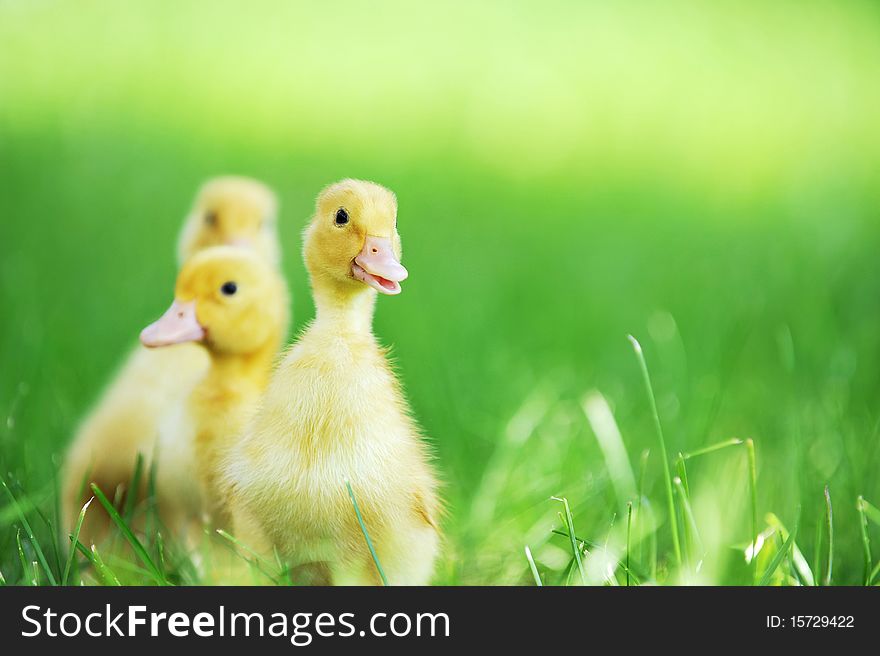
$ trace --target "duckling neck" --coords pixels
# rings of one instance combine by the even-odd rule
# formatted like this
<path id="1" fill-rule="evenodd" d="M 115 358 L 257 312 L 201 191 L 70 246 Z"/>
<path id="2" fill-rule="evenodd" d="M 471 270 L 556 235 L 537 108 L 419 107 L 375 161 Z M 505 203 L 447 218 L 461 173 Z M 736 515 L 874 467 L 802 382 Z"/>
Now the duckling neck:
<path id="1" fill-rule="evenodd" d="M 205 387 L 212 388 L 216 390 L 227 387 L 237 387 L 243 382 L 248 382 L 263 388 L 267 384 L 270 370 L 275 351 L 274 344 L 268 344 L 255 352 L 246 354 L 236 354 L 211 352 L 211 366 L 208 374 L 204 382 Z"/>
<path id="2" fill-rule="evenodd" d="M 372 335 L 372 324 L 376 298 L 376 292 L 367 287 L 354 291 L 314 286 L 314 297 L 316 309 L 316 317 L 315 324 L 325 328 L 331 328 L 340 332 Z"/>

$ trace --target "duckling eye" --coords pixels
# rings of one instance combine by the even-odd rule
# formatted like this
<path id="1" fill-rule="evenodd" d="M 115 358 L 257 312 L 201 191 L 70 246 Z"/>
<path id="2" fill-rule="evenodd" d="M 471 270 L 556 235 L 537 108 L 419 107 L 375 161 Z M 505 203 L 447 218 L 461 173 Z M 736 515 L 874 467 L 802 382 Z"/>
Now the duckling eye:
<path id="1" fill-rule="evenodd" d="M 221 287 L 221 293 L 226 296 L 230 296 L 234 295 L 237 291 L 237 283 L 230 281 L 225 283 Z"/>
<path id="2" fill-rule="evenodd" d="M 335 217 L 335 225 L 340 226 L 347 224 L 349 221 L 349 217 L 348 213 L 343 207 L 337 210 Z"/>
<path id="3" fill-rule="evenodd" d="M 217 213 L 213 211 L 209 211 L 205 216 L 205 222 L 207 226 L 214 227 L 217 225 L 218 221 Z"/>

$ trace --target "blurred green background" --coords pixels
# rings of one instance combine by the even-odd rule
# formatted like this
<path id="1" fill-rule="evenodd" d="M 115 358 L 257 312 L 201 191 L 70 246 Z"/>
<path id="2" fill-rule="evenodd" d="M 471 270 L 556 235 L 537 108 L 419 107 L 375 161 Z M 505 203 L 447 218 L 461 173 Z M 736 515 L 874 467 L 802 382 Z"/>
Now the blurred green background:
<path id="1" fill-rule="evenodd" d="M 548 583 L 563 575 L 568 561 L 552 494 L 569 498 L 580 538 L 601 543 L 617 532 L 626 512 L 581 402 L 597 389 L 613 408 L 633 470 L 650 447 L 643 487 L 658 517 L 659 583 L 671 559 L 660 459 L 647 398 L 627 333 L 643 344 L 671 456 L 735 436 L 756 440 L 759 513 L 773 512 L 789 527 L 800 522 L 798 545 L 812 562 L 828 483 L 835 506 L 835 583 L 860 583 L 865 568 L 856 497 L 880 503 L 880 256 L 880 9 L 874 2 L 717 1 L 367 2 L 0 1 L 0 414 L 0 470 L 16 491 L 52 513 L 54 472 L 74 429 L 144 325 L 165 308 L 174 287 L 174 239 L 197 186 L 207 177 L 231 172 L 262 178 L 280 193 L 283 246 L 297 329 L 314 313 L 300 255 L 300 234 L 321 186 L 348 175 L 380 181 L 398 194 L 406 264 L 412 274 L 401 297 L 379 300 L 375 331 L 393 349 L 408 396 L 436 449 L 449 503 L 446 555 L 436 578 L 441 583 L 531 583 L 523 546 L 529 544 Z M 742 583 L 750 579 L 740 547 L 750 540 L 745 453 L 731 448 L 689 464 L 691 502 L 706 554 L 693 583 Z M 0 504 L 0 571 L 16 570 L 15 515 Z"/>

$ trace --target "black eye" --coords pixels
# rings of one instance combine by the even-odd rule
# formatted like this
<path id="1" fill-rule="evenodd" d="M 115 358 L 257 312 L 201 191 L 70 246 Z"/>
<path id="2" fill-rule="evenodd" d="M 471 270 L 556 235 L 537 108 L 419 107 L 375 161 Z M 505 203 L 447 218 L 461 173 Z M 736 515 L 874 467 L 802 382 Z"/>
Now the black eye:
<path id="1" fill-rule="evenodd" d="M 205 216 L 205 222 L 207 226 L 213 227 L 217 225 L 218 220 L 217 213 L 213 211 L 208 211 Z"/>
<path id="2" fill-rule="evenodd" d="M 349 221 L 349 217 L 348 213 L 343 207 L 337 210 L 335 217 L 335 224 L 339 226 L 347 224 Z"/>
<path id="3" fill-rule="evenodd" d="M 221 287 L 221 293 L 227 296 L 233 296 L 237 291 L 237 283 L 230 281 L 225 283 Z"/>

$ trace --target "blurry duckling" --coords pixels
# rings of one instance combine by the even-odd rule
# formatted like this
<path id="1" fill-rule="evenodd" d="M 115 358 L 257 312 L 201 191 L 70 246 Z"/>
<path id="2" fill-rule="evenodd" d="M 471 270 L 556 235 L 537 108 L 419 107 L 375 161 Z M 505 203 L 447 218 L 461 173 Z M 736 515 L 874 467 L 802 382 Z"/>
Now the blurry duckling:
<path id="1" fill-rule="evenodd" d="M 419 585 L 429 582 L 439 546 L 437 483 L 428 452 L 385 354 L 371 331 L 376 294 L 398 295 L 408 271 L 400 264 L 401 244 L 396 228 L 397 200 L 391 191 L 375 183 L 345 179 L 324 189 L 317 200 L 315 214 L 304 234 L 304 258 L 311 280 L 317 317 L 282 359 L 255 416 L 226 459 L 223 468 L 234 532 L 244 544 L 270 555 L 274 549 L 314 582 L 340 584 L 377 584 L 381 582 L 357 519 L 346 485 L 349 481 L 389 583 Z"/>
<path id="2" fill-rule="evenodd" d="M 194 253 L 211 246 L 226 245 L 248 248 L 260 254 L 270 263 L 279 266 L 281 255 L 277 232 L 278 201 L 273 191 L 264 184 L 254 179 L 240 176 L 220 176 L 207 181 L 198 192 L 193 206 L 186 219 L 178 241 L 178 255 L 179 265 L 183 265 Z"/>
<path id="3" fill-rule="evenodd" d="M 145 347 L 157 348 L 192 342 L 204 347 L 210 356 L 210 365 L 207 372 L 194 388 L 184 404 L 184 418 L 161 432 L 157 451 L 160 506 L 168 508 L 165 497 L 185 500 L 188 512 L 162 518 L 171 526 L 200 518 L 203 509 L 215 523 L 224 524 L 216 476 L 219 454 L 227 450 L 239 436 L 268 382 L 271 366 L 280 348 L 288 320 L 288 296 L 286 284 L 279 272 L 250 251 L 230 247 L 213 247 L 193 256 L 178 275 L 174 301 L 162 317 L 142 331 L 140 338 Z M 193 471 L 197 474 L 198 487 L 193 478 Z M 191 446 L 191 454 L 186 454 L 187 446 Z"/>
<path id="4" fill-rule="evenodd" d="M 149 350 L 141 346 L 135 348 L 91 412 L 81 424 L 66 455 L 62 476 L 62 532 L 71 530 L 80 507 L 90 496 L 89 483 L 94 482 L 111 498 L 123 496 L 131 481 L 137 456 L 141 454 L 148 466 L 161 421 L 172 421 L 168 415 L 206 371 L 209 361 L 205 350 L 192 344 L 184 344 L 171 349 Z M 181 265 L 200 250 L 214 245 L 225 244 L 248 247 L 266 261 L 277 265 L 280 257 L 276 226 L 277 201 L 273 192 L 260 181 L 242 177 L 226 176 L 210 180 L 199 190 L 178 241 L 178 258 Z M 94 504 L 89 511 L 81 533 L 81 540 L 86 544 L 101 540 L 109 525 L 109 517 Z"/>

